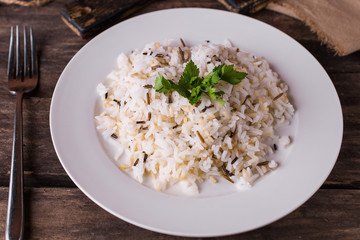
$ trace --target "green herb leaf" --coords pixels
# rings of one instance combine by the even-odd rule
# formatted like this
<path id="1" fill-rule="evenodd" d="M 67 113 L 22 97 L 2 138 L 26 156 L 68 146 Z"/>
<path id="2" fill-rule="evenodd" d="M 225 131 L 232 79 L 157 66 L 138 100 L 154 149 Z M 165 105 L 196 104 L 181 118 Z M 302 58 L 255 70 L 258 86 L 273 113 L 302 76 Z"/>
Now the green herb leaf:
<path id="1" fill-rule="evenodd" d="M 225 104 L 225 101 L 221 99 L 224 93 L 223 91 L 215 91 L 218 90 L 214 87 L 221 79 L 231 84 L 235 85 L 241 82 L 247 75 L 247 73 L 237 71 L 233 69 L 235 67 L 232 65 L 226 65 L 222 64 L 214 68 L 212 72 L 208 74 L 204 79 L 198 76 L 200 72 L 198 67 L 194 63 L 191 59 L 185 67 L 184 71 L 177 85 L 172 81 L 167 79 L 159 73 L 159 75 L 156 79 L 154 89 L 158 92 L 163 93 L 167 93 L 174 90 L 178 92 L 182 96 L 188 99 L 190 104 L 194 104 L 200 101 L 201 97 L 203 93 L 207 94 L 210 98 L 218 102 L 223 105 Z"/>
<path id="2" fill-rule="evenodd" d="M 222 105 L 226 104 L 225 103 L 225 101 L 224 101 L 220 98 L 217 96 L 221 96 L 225 93 L 221 91 L 222 92 L 215 92 L 216 90 L 216 88 L 212 87 L 211 86 L 208 90 L 207 94 L 211 99 L 215 100 L 221 104 Z"/>
<path id="3" fill-rule="evenodd" d="M 203 92 L 201 90 L 201 86 L 198 86 L 196 87 L 191 90 L 191 94 L 189 98 L 188 97 L 190 104 L 194 104 L 200 101 L 201 97 L 201 95 Z"/>
<path id="4" fill-rule="evenodd" d="M 176 91 L 182 96 L 189 99 L 189 98 L 191 95 L 191 94 L 188 90 L 188 89 L 181 85 L 177 85 L 174 83 L 173 87 L 172 85 L 172 90 L 175 90 Z"/>
<path id="5" fill-rule="evenodd" d="M 241 80 L 245 78 L 247 75 L 247 73 L 243 72 L 239 72 L 233 69 L 234 65 L 221 65 L 222 67 L 220 71 L 220 78 L 225 81 L 233 85 L 235 85 L 241 82 Z"/>
<path id="6" fill-rule="evenodd" d="M 156 78 L 155 83 L 154 89 L 158 92 L 162 93 L 166 93 L 165 94 L 173 90 L 172 85 L 175 84 L 171 81 L 166 79 L 159 73 L 159 76 Z"/>
<path id="7" fill-rule="evenodd" d="M 205 89 L 209 87 L 213 86 L 219 82 L 220 80 L 220 76 L 219 76 L 217 71 L 216 70 L 214 71 L 213 69 L 213 72 L 209 73 L 204 79 L 202 82 L 203 89 L 204 87 Z"/>
<path id="8" fill-rule="evenodd" d="M 196 82 L 197 79 L 199 74 L 199 70 L 192 60 L 190 60 L 187 64 L 181 77 L 180 76 L 179 85 L 180 85 L 184 87 L 189 88 L 193 87 L 192 83 Z"/>

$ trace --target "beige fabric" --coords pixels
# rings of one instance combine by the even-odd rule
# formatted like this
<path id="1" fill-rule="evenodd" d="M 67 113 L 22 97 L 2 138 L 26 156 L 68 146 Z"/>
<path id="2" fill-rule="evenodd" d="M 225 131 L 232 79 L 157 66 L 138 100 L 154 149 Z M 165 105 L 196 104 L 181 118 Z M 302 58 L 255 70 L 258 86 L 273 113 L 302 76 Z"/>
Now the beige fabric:
<path id="1" fill-rule="evenodd" d="M 313 30 L 326 45 L 335 50 L 338 55 L 342 56 L 347 55 L 360 49 L 360 0 L 279 0 L 268 4 L 267 8 L 300 19 Z"/>
<path id="2" fill-rule="evenodd" d="M 45 4 L 51 1 L 52 0 L 0 0 L 0 3 L 10 4 L 14 4 L 24 6 L 40 6 Z"/>

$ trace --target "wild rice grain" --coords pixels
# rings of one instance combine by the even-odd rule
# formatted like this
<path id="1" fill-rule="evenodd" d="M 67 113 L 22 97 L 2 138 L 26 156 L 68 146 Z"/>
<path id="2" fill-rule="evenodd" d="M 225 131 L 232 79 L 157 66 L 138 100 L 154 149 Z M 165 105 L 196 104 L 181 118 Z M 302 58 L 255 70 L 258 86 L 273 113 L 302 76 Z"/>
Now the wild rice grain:
<path id="1" fill-rule="evenodd" d="M 179 47 L 178 47 L 180 58 L 183 64 L 185 61 L 184 54 L 183 50 Z"/>
<path id="2" fill-rule="evenodd" d="M 143 161 L 145 163 L 148 157 L 148 154 L 144 152 L 144 156 Z"/>
<path id="3" fill-rule="evenodd" d="M 199 131 L 196 131 L 197 134 L 202 143 L 205 143 L 205 141 L 201 134 L 200 135 Z"/>
<path id="4" fill-rule="evenodd" d="M 148 91 L 147 94 L 147 104 L 150 105 L 151 101 L 150 97 L 150 93 Z"/>
<path id="5" fill-rule="evenodd" d="M 279 94 L 275 97 L 274 97 L 273 101 L 274 101 L 280 98 L 284 93 L 283 92 Z"/>
<path id="6" fill-rule="evenodd" d="M 235 157 L 231 162 L 231 164 L 234 164 L 238 159 L 238 157 Z"/>
<path id="7" fill-rule="evenodd" d="M 180 38 L 180 41 L 183 47 L 187 47 L 186 46 L 182 38 Z"/>

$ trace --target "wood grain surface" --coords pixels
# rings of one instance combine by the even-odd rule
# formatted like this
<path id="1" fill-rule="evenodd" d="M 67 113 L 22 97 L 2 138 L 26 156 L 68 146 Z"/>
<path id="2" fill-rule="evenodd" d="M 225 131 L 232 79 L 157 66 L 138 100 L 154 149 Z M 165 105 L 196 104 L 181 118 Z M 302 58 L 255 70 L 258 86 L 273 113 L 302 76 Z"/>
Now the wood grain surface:
<path id="1" fill-rule="evenodd" d="M 78 189 L 67 175 L 59 162 L 52 144 L 49 126 L 49 112 L 52 94 L 58 79 L 65 66 L 81 47 L 89 41 L 80 39 L 60 18 L 60 9 L 72 0 L 54 1 L 41 7 L 23 7 L 12 5 L 0 5 L 0 169 L 0 240 L 3 236 L 7 204 L 15 98 L 8 92 L 6 72 L 10 26 L 18 24 L 33 25 L 40 57 L 40 85 L 33 93 L 26 96 L 24 100 L 24 154 L 26 218 L 26 239 L 184 239 L 180 237 L 174 237 L 145 230 L 118 219 L 102 209 L 90 200 Z M 328 73 L 338 93 L 342 105 L 344 121 L 344 133 L 342 147 L 336 164 L 331 174 L 318 192 L 302 206 L 285 217 L 265 227 L 247 233 L 215 239 L 343 239 L 347 240 L 360 239 L 360 62 L 360 51 L 345 57 L 335 56 L 333 52 L 321 44 L 314 33 L 298 20 L 267 10 L 263 10 L 251 16 L 283 31 L 298 41 L 318 60 Z M 154 1 L 132 16 L 157 10 L 182 7 L 205 7 L 225 10 L 224 6 L 217 1 L 205 0 L 170 0 L 166 1 Z"/>
<path id="2" fill-rule="evenodd" d="M 111 26 L 147 5 L 152 1 L 146 0 L 109 0 L 105 1 L 97 0 L 77 0 L 65 5 L 64 8 L 60 11 L 63 21 L 78 35 L 85 39 L 92 37 L 98 34 L 103 30 Z"/>

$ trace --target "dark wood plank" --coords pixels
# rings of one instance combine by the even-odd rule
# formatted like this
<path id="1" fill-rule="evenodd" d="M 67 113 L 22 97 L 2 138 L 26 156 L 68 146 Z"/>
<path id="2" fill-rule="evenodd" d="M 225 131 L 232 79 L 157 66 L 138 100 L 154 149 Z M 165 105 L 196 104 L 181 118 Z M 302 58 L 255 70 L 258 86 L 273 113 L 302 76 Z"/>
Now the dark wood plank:
<path id="1" fill-rule="evenodd" d="M 142 229 L 116 218 L 102 209 L 90 200 L 78 189 L 38 188 L 29 188 L 25 190 L 26 204 L 26 239 L 145 239 L 187 239 L 180 237 L 175 237 L 157 233 Z M 360 238 L 360 229 L 358 216 L 360 215 L 360 190 L 320 190 L 307 202 L 298 209 L 282 219 L 260 229 L 242 234 L 215 239 L 264 239 L 268 240 L 277 239 L 305 239 L 330 240 L 334 239 L 351 240 Z M 0 188 L 0 232 L 4 232 L 4 223 L 6 211 L 7 188 Z"/>
<path id="2" fill-rule="evenodd" d="M 343 111 L 344 129 L 343 141 L 339 156 L 336 164 L 326 183 L 328 185 L 338 185 L 339 188 L 344 183 L 350 187 L 360 189 L 360 179 L 358 171 L 359 168 L 354 166 L 359 166 L 360 162 L 360 120 L 359 116 L 360 110 L 360 82 L 356 79 L 360 79 L 360 75 L 352 73 L 344 74 L 337 73 L 335 74 L 329 74 L 332 80 L 339 96 Z M 340 179 L 345 181 L 337 181 Z M 325 186 L 328 187 L 332 186 Z"/>
<path id="3" fill-rule="evenodd" d="M 52 143 L 49 124 L 49 112 L 51 99 L 47 98 L 40 98 L 33 97 L 24 99 L 24 108 L 23 112 L 24 122 L 23 130 L 24 140 L 24 160 L 25 182 L 25 186 L 65 186 L 69 187 L 74 185 L 67 175 L 59 162 Z M 3 159 L 0 163 L 0 186 L 8 186 L 10 165 L 12 143 L 13 121 L 15 105 L 14 97 L 7 93 L 6 96 L 0 95 L 0 101 L 8 103 L 0 109 L 0 114 L 2 118 L 0 137 L 0 153 Z"/>
<path id="4" fill-rule="evenodd" d="M 105 29 L 124 19 L 132 14 L 150 3 L 150 1 L 143 0 L 121 1 L 118 0 L 114 1 L 109 0 L 104 2 L 105 1 L 91 0 L 84 0 L 80 1 L 76 0 L 65 5 L 65 7 L 61 9 L 61 16 L 63 20 L 76 34 L 85 39 L 96 35 Z"/>

